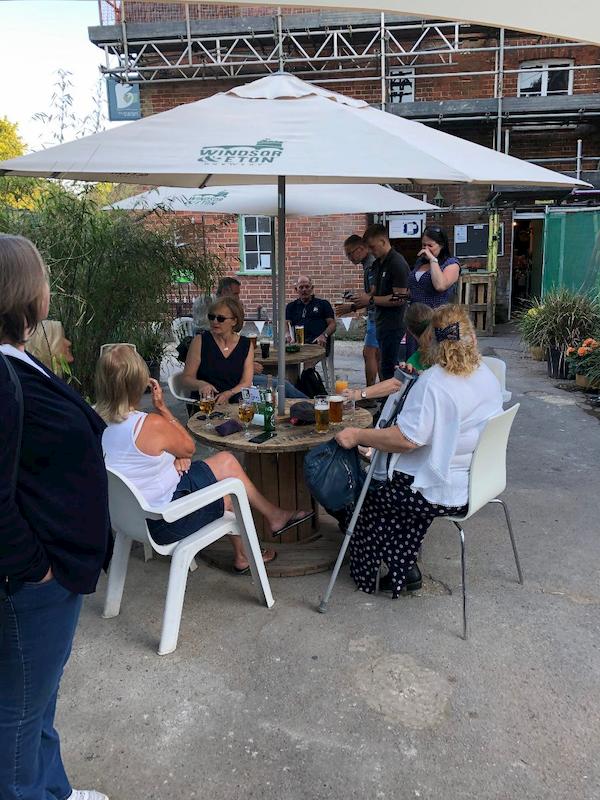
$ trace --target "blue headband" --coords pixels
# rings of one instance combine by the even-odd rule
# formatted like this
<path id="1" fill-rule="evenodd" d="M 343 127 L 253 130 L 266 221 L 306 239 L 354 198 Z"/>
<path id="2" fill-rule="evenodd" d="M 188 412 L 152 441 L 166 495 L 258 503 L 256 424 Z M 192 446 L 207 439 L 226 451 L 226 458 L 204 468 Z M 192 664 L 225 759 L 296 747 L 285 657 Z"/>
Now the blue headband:
<path id="1" fill-rule="evenodd" d="M 440 328 L 434 328 L 435 338 L 438 343 L 445 340 L 452 341 L 460 341 L 460 330 L 459 323 L 455 322 L 442 329 Z"/>

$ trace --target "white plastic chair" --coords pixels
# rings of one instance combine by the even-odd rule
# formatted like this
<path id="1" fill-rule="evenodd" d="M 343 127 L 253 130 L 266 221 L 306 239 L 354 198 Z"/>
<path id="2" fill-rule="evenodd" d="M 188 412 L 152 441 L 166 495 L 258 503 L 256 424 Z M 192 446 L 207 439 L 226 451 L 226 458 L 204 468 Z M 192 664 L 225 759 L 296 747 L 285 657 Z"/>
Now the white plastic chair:
<path id="1" fill-rule="evenodd" d="M 194 321 L 192 317 L 180 317 L 173 320 L 171 326 L 174 339 L 178 345 L 185 337 L 194 335 Z"/>
<path id="2" fill-rule="evenodd" d="M 118 472 L 107 468 L 109 487 L 109 503 L 111 522 L 115 535 L 115 546 L 108 577 L 108 584 L 103 617 L 110 618 L 119 615 L 132 541 L 147 543 L 159 554 L 171 556 L 168 586 L 158 655 L 165 655 L 174 651 L 177 644 L 188 572 L 195 555 L 201 550 L 227 534 L 241 535 L 259 600 L 269 608 L 274 604 L 246 491 L 241 481 L 235 477 L 227 479 L 174 501 L 159 509 L 148 507 L 140 494 L 130 482 Z M 154 542 L 148 530 L 146 519 L 162 519 L 171 523 L 227 495 L 232 498 L 234 513 L 226 512 L 224 516 L 183 539 L 168 545 L 160 545 Z"/>
<path id="3" fill-rule="evenodd" d="M 506 455 L 510 430 L 519 407 L 518 403 L 511 408 L 496 415 L 488 420 L 481 434 L 472 459 L 470 470 L 468 511 L 464 517 L 449 517 L 460 533 L 463 610 L 463 637 L 466 641 L 468 635 L 466 591 L 466 555 L 464 531 L 462 524 L 488 503 L 497 503 L 503 506 L 517 570 L 519 583 L 523 584 L 523 577 L 508 509 L 506 503 L 498 497 L 506 488 Z"/>
<path id="4" fill-rule="evenodd" d="M 167 381 L 169 389 L 174 398 L 186 403 L 195 402 L 191 397 L 192 390 L 184 386 L 182 381 L 183 373 L 183 369 L 170 375 Z"/>
<path id="5" fill-rule="evenodd" d="M 483 361 L 493 373 L 499 382 L 501 387 L 503 398 L 503 403 L 508 403 L 512 397 L 512 393 L 506 389 L 506 363 L 502 360 L 498 358 L 487 356 L 482 356 Z"/>
<path id="6" fill-rule="evenodd" d="M 329 351 L 328 355 L 324 356 L 320 363 L 323 370 L 324 382 L 328 392 L 333 394 L 335 391 L 335 380 L 334 357 L 334 350 L 335 338 L 333 334 L 329 339 Z"/>

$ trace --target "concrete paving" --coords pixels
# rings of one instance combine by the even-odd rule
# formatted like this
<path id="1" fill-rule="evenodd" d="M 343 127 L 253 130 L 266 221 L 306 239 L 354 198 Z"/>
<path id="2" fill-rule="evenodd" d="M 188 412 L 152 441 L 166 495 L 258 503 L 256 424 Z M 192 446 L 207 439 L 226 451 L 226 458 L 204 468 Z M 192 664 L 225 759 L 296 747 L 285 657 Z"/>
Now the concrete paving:
<path id="1" fill-rule="evenodd" d="M 250 580 L 201 566 L 189 579 L 178 650 L 167 658 L 156 655 L 168 568 L 166 560 L 144 562 L 138 550 L 132 558 L 120 617 L 103 621 L 104 577 L 96 594 L 86 600 L 72 656 L 64 677 L 57 716 L 65 760 L 75 786 L 102 789 L 114 800 L 146 800 L 150 798 L 393 800 L 423 799 L 532 800 L 597 800 L 600 796 L 598 695 L 600 691 L 598 486 L 599 420 L 587 411 L 583 395 L 562 390 L 545 376 L 545 365 L 529 360 L 510 330 L 482 342 L 483 351 L 506 359 L 512 400 L 520 403 L 509 450 L 509 487 L 504 495 L 512 511 L 526 582 L 519 585 L 500 508 L 484 509 L 467 525 L 471 639 L 461 640 L 458 538 L 448 523 L 436 521 L 424 544 L 423 571 L 430 577 L 421 593 L 393 601 L 387 596 L 371 597 L 358 592 L 344 569 L 326 616 L 315 612 L 328 575 L 271 581 L 276 605 L 271 611 L 257 605 Z M 339 364 L 360 381 L 360 345 L 343 343 L 338 350 Z"/>

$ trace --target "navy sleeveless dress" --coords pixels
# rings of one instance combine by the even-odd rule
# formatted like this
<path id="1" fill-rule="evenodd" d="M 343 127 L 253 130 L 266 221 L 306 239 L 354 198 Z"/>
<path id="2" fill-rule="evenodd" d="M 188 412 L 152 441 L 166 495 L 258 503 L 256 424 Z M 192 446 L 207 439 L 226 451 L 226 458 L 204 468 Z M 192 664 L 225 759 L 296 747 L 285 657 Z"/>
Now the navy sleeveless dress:
<path id="1" fill-rule="evenodd" d="M 250 340 L 244 336 L 240 336 L 239 341 L 226 358 L 222 352 L 210 331 L 202 332 L 201 362 L 196 375 L 197 379 L 211 383 L 218 392 L 228 391 L 238 384 L 242 378 L 245 361 L 251 345 Z M 230 402 L 237 402 L 237 395 L 236 400 L 232 397 Z"/>

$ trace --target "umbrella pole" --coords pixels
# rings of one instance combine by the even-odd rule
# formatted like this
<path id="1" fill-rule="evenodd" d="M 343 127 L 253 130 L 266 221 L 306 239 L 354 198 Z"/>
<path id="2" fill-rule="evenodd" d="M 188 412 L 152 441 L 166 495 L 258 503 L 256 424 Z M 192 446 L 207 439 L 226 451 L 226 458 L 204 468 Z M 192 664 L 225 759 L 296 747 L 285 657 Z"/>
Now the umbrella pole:
<path id="1" fill-rule="evenodd" d="M 278 413 L 282 416 L 285 412 L 285 377 L 286 373 L 285 366 L 285 340 L 286 334 L 285 313 L 286 307 L 285 296 L 285 256 L 286 232 L 285 228 L 286 216 L 286 185 L 285 176 L 278 176 L 278 222 L 277 239 L 278 243 L 277 262 L 278 297 L 278 381 Z"/>
<path id="2" fill-rule="evenodd" d="M 273 345 L 275 345 L 277 341 L 278 321 L 277 286 L 277 274 L 278 246 L 275 242 L 275 250 L 271 273 L 272 308 L 271 319 L 273 335 Z M 271 224 L 274 238 L 276 217 L 271 217 Z"/>

